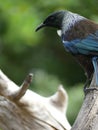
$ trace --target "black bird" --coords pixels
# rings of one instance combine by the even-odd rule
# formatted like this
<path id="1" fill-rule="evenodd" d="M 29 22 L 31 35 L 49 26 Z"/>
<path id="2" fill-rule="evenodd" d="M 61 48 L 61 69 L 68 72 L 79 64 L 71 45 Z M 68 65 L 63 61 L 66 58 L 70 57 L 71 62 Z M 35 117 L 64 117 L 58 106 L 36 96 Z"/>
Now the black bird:
<path id="1" fill-rule="evenodd" d="M 45 27 L 53 27 L 59 29 L 58 33 L 61 37 L 63 44 L 66 50 L 72 54 L 84 69 L 86 73 L 87 77 L 86 85 L 90 84 L 93 74 L 95 71 L 96 79 L 96 84 L 98 87 L 98 24 L 97 24 L 90 20 L 82 16 L 75 13 L 73 13 L 69 11 L 65 10 L 61 10 L 53 13 L 48 16 L 41 25 L 40 24 L 36 30 L 37 31 L 42 28 Z"/>

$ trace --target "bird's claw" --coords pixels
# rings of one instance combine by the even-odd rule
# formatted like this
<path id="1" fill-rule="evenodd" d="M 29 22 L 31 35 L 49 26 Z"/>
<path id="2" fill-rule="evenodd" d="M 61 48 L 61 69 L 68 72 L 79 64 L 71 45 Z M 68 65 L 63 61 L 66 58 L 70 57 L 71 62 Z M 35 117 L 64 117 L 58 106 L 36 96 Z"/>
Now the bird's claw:
<path id="1" fill-rule="evenodd" d="M 84 87 L 84 93 L 86 93 L 86 91 L 90 88 L 88 88 L 91 82 L 91 78 L 89 79 L 87 79 L 85 84 Z"/>
<path id="2" fill-rule="evenodd" d="M 84 86 L 84 90 L 85 96 L 86 96 L 88 92 L 96 90 L 97 92 L 98 90 L 98 88 L 94 87 L 89 87 L 91 88 L 85 87 Z"/>

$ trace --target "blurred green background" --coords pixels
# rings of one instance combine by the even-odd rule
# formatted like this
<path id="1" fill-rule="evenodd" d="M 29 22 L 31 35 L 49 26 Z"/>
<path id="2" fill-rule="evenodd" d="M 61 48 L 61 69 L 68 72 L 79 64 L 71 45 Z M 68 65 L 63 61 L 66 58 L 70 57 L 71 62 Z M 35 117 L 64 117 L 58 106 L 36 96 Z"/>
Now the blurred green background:
<path id="1" fill-rule="evenodd" d="M 45 0 L 47 1 L 39 0 L 0 0 L 0 67 L 4 73 L 16 83 L 20 85 L 27 74 L 30 72 L 34 73 L 34 78 L 31 87 L 32 90 L 44 96 L 48 96 L 54 94 L 60 84 L 63 84 L 68 93 L 69 97 L 69 103 L 67 115 L 69 120 L 72 125 L 74 121 L 81 106 L 84 97 L 83 90 L 83 85 L 86 78 L 83 71 L 70 54 L 65 51 L 60 38 L 58 37 L 55 29 L 50 28 L 41 30 L 36 33 L 35 28 L 52 12 L 57 10 L 66 9 L 80 14 L 97 22 L 98 22 L 98 0 L 61 0 Z"/>

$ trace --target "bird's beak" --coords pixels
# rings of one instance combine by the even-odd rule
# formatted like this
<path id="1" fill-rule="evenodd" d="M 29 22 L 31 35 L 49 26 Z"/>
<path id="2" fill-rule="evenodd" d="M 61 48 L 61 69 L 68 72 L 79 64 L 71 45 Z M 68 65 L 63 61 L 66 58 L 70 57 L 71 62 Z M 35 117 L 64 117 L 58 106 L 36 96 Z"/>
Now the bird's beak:
<path id="1" fill-rule="evenodd" d="M 37 32 L 37 31 L 46 26 L 44 23 L 41 23 L 36 29 L 35 31 Z"/>

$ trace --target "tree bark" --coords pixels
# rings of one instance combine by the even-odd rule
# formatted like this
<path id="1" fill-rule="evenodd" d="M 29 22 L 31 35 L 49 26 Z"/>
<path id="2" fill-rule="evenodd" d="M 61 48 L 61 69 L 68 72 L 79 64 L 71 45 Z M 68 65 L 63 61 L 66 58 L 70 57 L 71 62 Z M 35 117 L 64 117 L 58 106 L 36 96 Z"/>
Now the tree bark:
<path id="1" fill-rule="evenodd" d="M 95 78 L 95 74 L 93 78 L 93 79 L 89 88 L 94 89 L 89 91 L 88 92 L 85 97 L 84 100 L 84 101 L 79 113 L 75 122 L 74 125 L 73 125 L 71 130 L 98 130 L 98 86 L 96 86 Z"/>
<path id="2" fill-rule="evenodd" d="M 65 115 L 66 113 L 68 98 L 67 94 L 63 87 L 62 88 L 61 84 L 57 92 L 52 96 L 47 98 L 39 95 L 36 93 L 28 89 L 29 86 L 32 81 L 32 74 L 29 74 L 26 78 L 23 83 L 20 87 L 18 86 L 5 76 L 1 70 L 0 73 L 0 130 L 70 130 L 71 127 Z"/>

